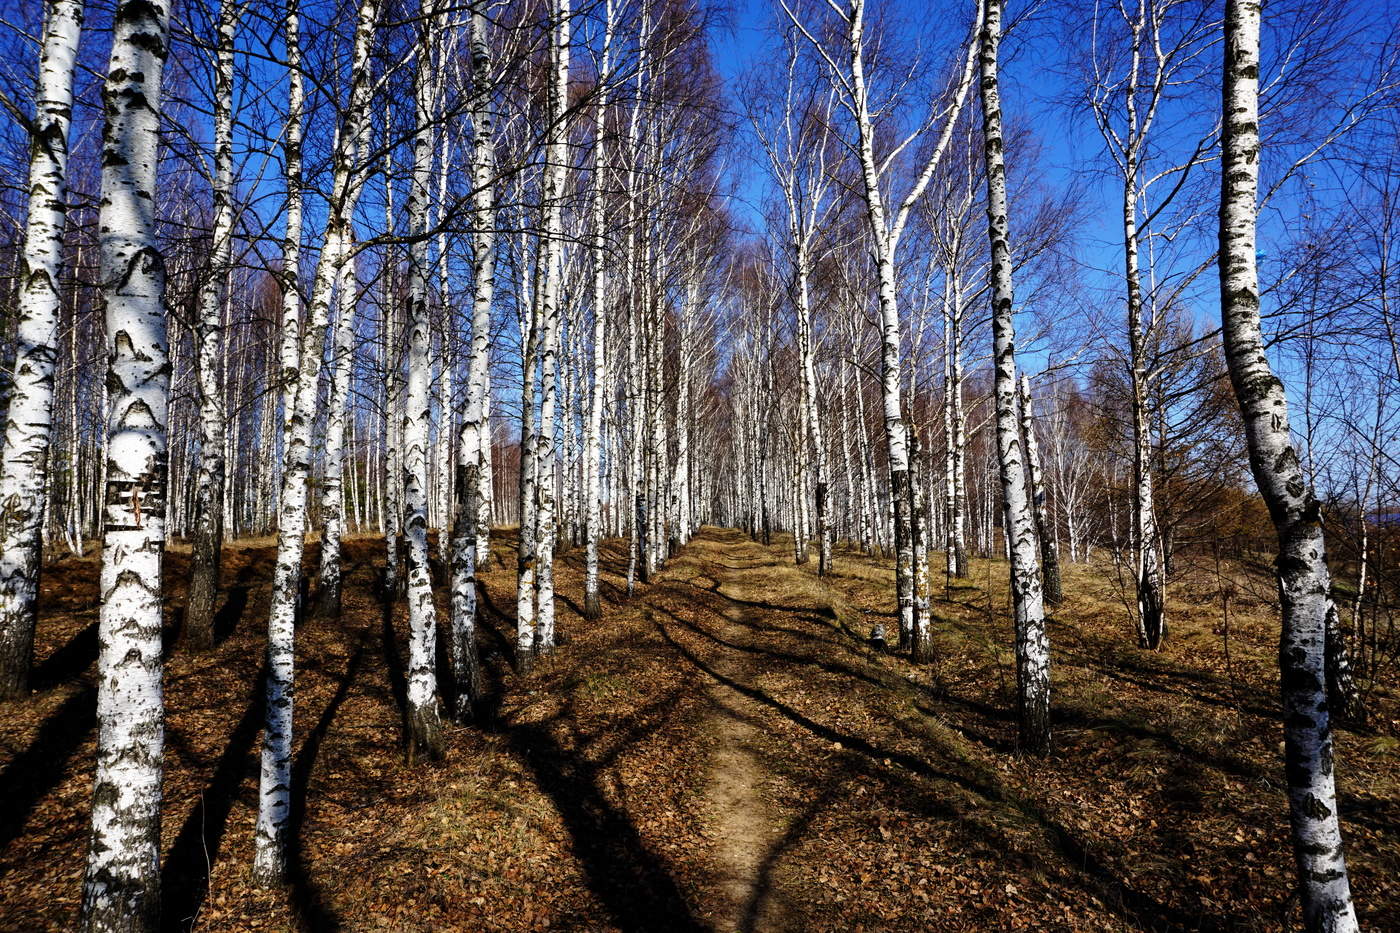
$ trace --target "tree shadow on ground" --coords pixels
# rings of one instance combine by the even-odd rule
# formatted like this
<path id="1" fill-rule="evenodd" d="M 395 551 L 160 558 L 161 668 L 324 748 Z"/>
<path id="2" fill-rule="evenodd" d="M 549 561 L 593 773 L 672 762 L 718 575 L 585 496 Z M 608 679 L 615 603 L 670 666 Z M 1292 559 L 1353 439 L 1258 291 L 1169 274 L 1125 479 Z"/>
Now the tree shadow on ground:
<path id="1" fill-rule="evenodd" d="M 648 610 L 648 617 L 663 639 L 684 658 L 714 680 L 766 706 L 826 742 L 834 743 L 888 772 L 894 766 L 920 778 L 947 783 L 1014 810 L 1038 826 L 1063 863 L 1078 869 L 1077 875 L 1105 904 L 1128 920 L 1148 930 L 1225 930 L 1243 923 L 1244 918 L 1212 919 L 1174 908 L 1137 889 L 1122 879 L 1079 839 L 1030 800 L 1020 798 L 994 780 L 979 776 L 968 776 L 941 769 L 921 757 L 881 747 L 867 739 L 816 721 L 761 689 L 748 686 L 722 674 L 681 643 Z"/>
<path id="2" fill-rule="evenodd" d="M 293 763 L 287 846 L 287 869 L 293 906 L 304 928 L 315 931 L 336 931 L 342 928 L 341 918 L 327 905 L 319 887 L 311 877 L 306 864 L 305 831 L 308 791 L 320 749 L 341 706 L 347 698 L 363 664 L 368 648 L 368 633 L 361 632 L 355 648 L 339 681 L 337 689 L 306 738 Z"/>
<path id="3" fill-rule="evenodd" d="M 228 819 L 241 787 L 251 771 L 249 755 L 264 720 L 266 664 L 255 679 L 250 702 L 234 729 L 219 758 L 212 775 L 162 863 L 162 929 L 168 931 L 189 929 L 206 899 L 212 865 L 217 862 Z"/>
<path id="4" fill-rule="evenodd" d="M 553 800 L 573 840 L 573 850 L 588 880 L 590 890 L 601 900 L 620 929 L 628 931 L 699 931 L 707 929 L 691 911 L 674 878 L 663 868 L 665 860 L 649 850 L 627 812 L 609 803 L 598 779 L 603 767 L 563 748 L 546 721 L 499 726 L 513 752 L 527 763 L 541 789 Z"/>
<path id="5" fill-rule="evenodd" d="M 34 666 L 31 677 L 31 687 L 37 691 L 44 691 L 79 677 L 95 663 L 98 652 L 98 623 L 94 621 L 82 629 L 66 643 L 54 651 L 40 663 Z"/>
<path id="6" fill-rule="evenodd" d="M 69 761 L 78 748 L 84 743 L 96 725 L 96 689 L 91 686 L 85 686 L 66 699 L 42 724 L 30 745 L 12 760 L 0 777 L 0 846 L 6 845 L 20 835 L 36 805 L 63 780 Z"/>

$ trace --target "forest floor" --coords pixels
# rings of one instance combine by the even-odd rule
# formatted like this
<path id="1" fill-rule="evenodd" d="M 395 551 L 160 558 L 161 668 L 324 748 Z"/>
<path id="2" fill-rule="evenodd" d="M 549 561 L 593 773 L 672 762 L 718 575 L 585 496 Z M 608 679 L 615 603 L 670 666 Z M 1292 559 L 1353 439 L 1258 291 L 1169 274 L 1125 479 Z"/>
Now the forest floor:
<path id="1" fill-rule="evenodd" d="M 918 668 L 865 642 L 873 624 L 895 631 L 889 562 L 841 550 L 826 581 L 792 563 L 790 539 L 767 548 L 734 531 L 706 529 L 631 601 L 624 599 L 625 545 L 605 547 L 604 619 L 581 619 L 581 549 L 561 555 L 559 629 L 568 641 L 524 678 L 510 673 L 514 579 L 510 533 L 499 532 L 485 578 L 483 647 L 490 698 L 480 724 L 449 729 L 445 759 L 410 767 L 401 752 L 405 609 L 385 615 L 375 587 L 383 543 L 370 537 L 350 539 L 342 619 L 309 619 L 298 628 L 294 840 L 288 888 L 259 892 L 249 882 L 262 708 L 259 683 L 273 547 L 266 539 L 227 547 L 219 647 L 201 656 L 178 646 L 185 554 L 169 553 L 166 779 L 162 859 L 166 927 L 172 930 L 1085 930 L 1295 930 L 1274 666 L 1277 632 L 1266 581 L 1235 571 L 1228 617 L 1216 601 L 1222 578 L 1188 573 L 1174 591 L 1173 631 L 1161 652 L 1137 650 L 1110 568 L 1071 567 L 1052 625 L 1055 749 L 1046 760 L 1017 755 L 1004 564 L 976 560 L 966 581 L 936 580 L 934 663 Z M 0 712 L 0 930 L 70 929 L 75 918 L 86 840 L 94 740 L 96 560 L 60 560 L 45 575 L 34 697 Z M 1349 863 L 1364 928 L 1400 926 L 1400 708 L 1394 691 L 1375 691 L 1371 731 L 1339 731 L 1338 763 Z"/>

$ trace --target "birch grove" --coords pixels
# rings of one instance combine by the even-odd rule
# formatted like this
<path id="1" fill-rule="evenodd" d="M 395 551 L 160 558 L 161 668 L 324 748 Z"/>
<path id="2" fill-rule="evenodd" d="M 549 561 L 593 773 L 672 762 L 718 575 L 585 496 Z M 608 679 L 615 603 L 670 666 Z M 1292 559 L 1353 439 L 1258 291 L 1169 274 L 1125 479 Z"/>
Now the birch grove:
<path id="1" fill-rule="evenodd" d="M 41 0 L 0 22 L 0 695 L 7 839 L 59 858 L 72 838 L 49 823 L 81 784 L 87 847 L 66 923 L 18 916 L 11 925 L 135 931 L 206 922 L 229 870 L 309 925 L 372 926 L 387 917 L 321 915 L 308 879 L 385 812 L 402 825 L 383 845 L 413 849 L 413 808 L 438 793 L 422 889 L 487 838 L 464 827 L 496 805 L 533 816 L 515 829 L 573 842 L 545 859 L 562 890 L 578 872 L 608 917 L 562 916 L 541 898 L 537 922 L 666 929 L 728 916 L 666 873 L 656 830 L 694 817 L 645 781 L 698 787 L 696 805 L 774 823 L 760 801 L 770 762 L 799 751 L 808 767 L 876 761 L 883 780 L 953 783 L 1035 822 L 1084 877 L 1072 903 L 1128 924 L 1234 927 L 1271 897 L 1281 926 L 1333 932 L 1375 926 L 1390 897 L 1382 827 L 1400 662 L 1394 531 L 1400 515 L 1400 324 L 1395 316 L 1400 229 L 1400 52 L 1391 20 L 1334 0 L 964 2 L 929 12 L 881 0 L 768 0 L 728 13 L 679 0 L 285 3 Z M 866 823 L 841 818 L 780 857 L 802 859 L 829 842 L 834 879 Z M 1007 915 L 1068 881 L 983 883 Z M 1163 850 L 1123 859 L 1083 813 L 1100 814 Z M 931 896 L 899 905 L 909 926 L 959 923 L 923 876 Z M 1169 840 L 1160 830 L 1188 790 L 1210 820 Z M 661 739 L 675 746 L 664 767 L 618 774 Z M 907 795 L 858 788 L 877 824 Z M 736 859 L 735 876 L 768 877 L 739 846 L 695 857 Z M 328 832 L 316 798 L 337 783 L 342 821 Z M 393 754 L 367 765 L 345 751 L 349 735 Z M 474 928 L 497 904 L 483 893 L 480 913 L 421 922 Z M 782 693 L 831 677 L 849 687 L 825 697 Z M 873 843 L 894 850 L 928 830 L 907 811 L 908 831 Z M 1148 896 L 1140 871 L 1160 862 L 1170 883 Z M 502 867 L 516 898 L 539 880 Z M 627 733 L 610 747 L 589 715 Z M 633 818 L 655 802 L 673 821 Z"/>

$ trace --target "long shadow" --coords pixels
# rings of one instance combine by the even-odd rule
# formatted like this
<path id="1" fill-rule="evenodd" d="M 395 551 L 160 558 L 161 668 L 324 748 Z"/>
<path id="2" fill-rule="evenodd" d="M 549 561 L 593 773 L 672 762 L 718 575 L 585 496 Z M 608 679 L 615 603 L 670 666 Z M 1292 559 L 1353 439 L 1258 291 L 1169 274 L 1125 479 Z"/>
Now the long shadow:
<path id="1" fill-rule="evenodd" d="M 892 685 L 887 681 L 842 664 L 824 661 L 817 658 L 798 655 L 776 649 L 746 645 L 727 640 L 661 606 L 655 606 L 654 609 L 668 616 L 681 626 L 688 629 L 721 647 L 752 655 L 785 662 L 794 665 L 815 667 L 827 673 L 859 680 L 879 688 L 887 688 Z M 740 624 L 749 625 L 739 620 L 730 620 Z"/>
<path id="2" fill-rule="evenodd" d="M 406 739 L 408 734 L 408 714 L 406 664 L 400 654 L 393 622 L 394 601 L 386 598 L 382 604 L 380 649 L 389 681 L 390 692 L 400 718 L 401 737 Z"/>
<path id="3" fill-rule="evenodd" d="M 165 893 L 162 911 L 162 930 L 172 931 L 189 929 L 207 897 L 210 871 L 217 860 L 231 810 L 249 770 L 248 757 L 264 718 L 266 664 L 255 679 L 250 703 L 234 729 L 198 802 L 187 818 L 162 865 L 162 889 Z"/>
<path id="4" fill-rule="evenodd" d="M 308 873 L 305 861 L 305 846 L 303 837 L 309 782 L 322 744 L 341 706 L 347 697 L 362 665 L 367 647 L 363 633 L 341 677 L 336 692 L 328 703 L 294 759 L 288 820 L 287 865 L 293 905 L 304 928 L 313 931 L 337 931 L 342 929 L 341 919 L 325 902 L 321 890 Z"/>
<path id="5" fill-rule="evenodd" d="M 42 724 L 35 738 L 26 749 L 13 759 L 0 776 L 0 846 L 7 845 L 22 832 L 34 808 L 63 778 L 67 763 L 95 726 L 96 718 L 96 692 L 94 687 L 88 686 L 66 699 Z"/>
<path id="6" fill-rule="evenodd" d="M 772 893 L 773 876 L 780 860 L 807 832 L 816 816 L 832 802 L 836 795 L 838 785 L 833 782 L 824 789 L 820 796 L 808 803 L 799 815 L 791 821 L 783 835 L 770 846 L 764 855 L 748 900 L 745 905 L 740 925 L 741 933 L 754 933 L 761 918 L 763 909 Z"/>
<path id="7" fill-rule="evenodd" d="M 718 682 L 770 708 L 815 735 L 875 761 L 889 761 L 916 775 L 953 784 L 987 799 L 1016 809 L 1039 826 L 1065 861 L 1083 871 L 1091 885 L 1107 905 L 1150 930 L 1224 930 L 1232 925 L 1194 915 L 1167 905 L 1131 887 L 1117 876 L 1078 839 L 1032 802 L 1013 796 L 998 785 L 937 769 L 926 761 L 910 754 L 880 748 L 865 739 L 820 723 L 763 691 L 750 687 L 722 674 L 674 639 L 664 626 L 648 611 L 648 617 L 663 639 L 691 663 Z"/>
<path id="8" fill-rule="evenodd" d="M 91 667 L 96 660 L 98 652 L 98 624 L 95 620 L 76 634 L 64 645 L 53 652 L 41 663 L 34 667 L 32 677 L 35 690 L 46 690 L 77 677 Z"/>
<path id="9" fill-rule="evenodd" d="M 653 931 L 700 931 L 708 929 L 695 918 L 672 877 L 661 867 L 663 860 L 649 850 L 626 813 L 609 804 L 598 783 L 598 767 L 563 750 L 544 722 L 502 726 L 511 749 L 528 764 L 540 788 L 552 798 L 572 837 L 574 850 L 584 870 L 591 890 L 599 897 L 620 929 L 642 933 Z"/>
<path id="10" fill-rule="evenodd" d="M 254 585 L 253 578 L 257 575 L 251 565 L 240 570 L 234 584 L 226 588 L 224 601 L 216 613 L 213 622 L 215 644 L 219 645 L 232 636 L 247 609 L 249 601 L 249 594 Z"/>

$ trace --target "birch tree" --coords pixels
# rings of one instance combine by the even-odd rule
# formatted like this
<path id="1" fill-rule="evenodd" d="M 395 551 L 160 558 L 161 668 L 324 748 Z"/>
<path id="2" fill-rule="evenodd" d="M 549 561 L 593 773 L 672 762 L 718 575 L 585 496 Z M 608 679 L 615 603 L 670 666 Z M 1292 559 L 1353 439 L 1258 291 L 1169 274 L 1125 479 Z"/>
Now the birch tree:
<path id="1" fill-rule="evenodd" d="M 344 499 L 345 438 L 350 390 L 353 373 L 357 290 L 358 286 L 354 258 L 348 255 L 342 258 L 337 274 L 336 299 L 336 321 L 332 339 L 330 384 L 324 452 L 324 471 L 321 494 L 321 533 L 316 614 L 326 618 L 335 618 L 340 614 L 342 584 L 341 561 L 342 540 L 345 526 Z"/>
<path id="2" fill-rule="evenodd" d="M 253 876 L 261 886 L 282 884 L 286 873 L 286 847 L 291 798 L 294 630 L 297 615 L 306 524 L 306 503 L 311 461 L 310 447 L 330 305 L 337 272 L 348 248 L 351 218 L 363 182 L 357 157 L 370 102 L 369 56 L 380 12 L 380 0 L 362 0 L 358 9 L 350 69 L 351 81 L 350 97 L 339 123 L 333 157 L 333 177 L 323 246 L 315 273 L 304 337 L 300 342 L 293 410 L 289 425 L 278 508 L 278 543 L 269 616 L 267 682 Z"/>
<path id="3" fill-rule="evenodd" d="M 160 916 L 159 854 L 164 711 L 162 687 L 162 558 L 166 535 L 167 437 L 170 369 L 165 314 L 165 263 L 156 238 L 156 201 L 162 71 L 169 51 L 169 9 L 145 0 L 122 0 L 114 11 L 112 45 L 103 95 L 105 105 L 99 221 L 107 340 L 109 393 L 97 666 L 98 735 L 90 838 L 79 922 L 84 931 L 155 930 Z"/>
<path id="4" fill-rule="evenodd" d="M 54 379 L 64 232 L 66 227 L 68 141 L 73 99 L 73 74 L 84 11 L 82 0 L 49 0 L 45 5 L 41 55 L 35 93 L 35 120 L 30 128 L 28 214 L 22 260 L 13 378 L 0 457 L 0 700 L 27 697 L 36 621 L 45 497 L 49 474 Z"/>
<path id="5" fill-rule="evenodd" d="M 409 292 L 408 376 L 401 435 L 403 439 L 403 525 L 407 546 L 407 593 L 410 631 L 407 691 L 410 759 L 419 754 L 440 758 L 442 741 L 435 678 L 436 613 L 431 588 L 428 537 L 428 449 L 430 434 L 430 356 L 429 267 L 430 189 L 434 152 L 433 48 L 436 42 L 438 12 L 431 1 L 422 7 L 414 87 L 415 107 L 414 160 L 407 211 L 414 238 L 410 251 Z"/>
<path id="6" fill-rule="evenodd" d="M 1223 344 L 1230 378 L 1244 421 L 1251 468 L 1279 536 L 1277 570 L 1283 614 L 1279 656 L 1283 702 L 1284 750 L 1292 838 L 1304 924 L 1309 933 L 1345 933 L 1358 929 L 1343 849 L 1335 785 L 1333 744 L 1326 693 L 1326 629 L 1335 609 L 1331 596 L 1320 505 L 1306 479 L 1289 427 L 1287 394 L 1267 358 L 1261 325 L 1256 246 L 1260 157 L 1259 96 L 1261 2 L 1257 0 L 1227 0 L 1225 22 L 1222 159 L 1219 240 L 1219 272 Z"/>
<path id="7" fill-rule="evenodd" d="M 847 143 L 856 152 L 862 183 L 865 212 L 877 274 L 881 341 L 880 377 L 896 549 L 896 582 L 901 648 L 911 648 L 914 619 L 914 577 L 909 502 L 910 467 L 906 424 L 901 401 L 901 332 L 897 252 L 910 212 L 923 194 L 948 145 L 971 86 L 976 60 L 976 41 L 969 37 L 961 64 L 943 103 L 934 114 L 918 119 L 913 133 L 897 142 L 886 157 L 877 156 L 875 110 L 866 73 L 865 0 L 851 0 L 848 9 L 839 12 L 843 33 L 845 65 L 839 64 L 836 57 L 784 0 L 784 11 L 822 59 L 838 92 L 837 98 L 854 126 L 856 139 Z M 896 156 L 941 122 L 941 127 L 906 194 L 892 211 L 887 207 L 884 184 Z M 977 1 L 975 20 L 980 19 L 981 0 Z"/>
<path id="8" fill-rule="evenodd" d="M 1063 591 L 1059 564 L 1057 534 L 1053 518 L 1049 508 L 1036 434 L 1036 424 L 1029 376 L 1022 373 L 1019 385 L 1019 411 L 1021 434 L 1025 445 L 1026 469 L 1031 496 L 1033 518 L 1039 545 L 1044 601 L 1053 607 L 1063 601 Z"/>
<path id="9" fill-rule="evenodd" d="M 979 47 L 984 144 L 986 161 L 988 227 L 992 263 L 990 273 L 994 343 L 996 434 L 1007 542 L 1011 560 L 1011 587 L 1014 619 L 1020 743 L 1028 752 L 1046 754 L 1050 746 L 1050 705 L 1049 648 L 1044 619 L 1039 560 L 1019 435 L 1015 349 L 1014 299 L 1009 216 L 998 63 L 1002 24 L 1002 0 L 986 0 Z"/>
<path id="10" fill-rule="evenodd" d="M 234 220 L 233 185 L 233 111 L 234 47 L 241 11 L 240 0 L 221 0 L 218 15 L 214 93 L 214 213 L 208 278 L 201 292 L 199 315 L 196 328 L 198 385 L 201 427 L 199 465 L 195 495 L 194 532 L 184 634 L 193 648 L 201 651 L 213 646 L 215 605 L 218 589 L 223 530 L 223 502 L 225 491 L 226 412 L 219 364 L 223 349 L 223 305 L 230 271 Z"/>
<path id="11" fill-rule="evenodd" d="M 454 672 L 453 715 L 459 721 L 469 716 L 480 692 L 475 636 L 477 566 L 485 560 L 489 530 L 490 472 L 491 442 L 488 417 L 491 309 L 495 277 L 495 172 L 490 45 L 485 0 L 474 0 L 470 8 L 468 45 L 472 79 L 470 116 L 472 125 L 471 174 L 473 189 L 471 223 L 473 288 L 471 342 L 468 363 L 465 414 L 461 424 L 458 451 L 457 511 L 454 517 L 451 595 L 451 654 Z"/>
<path id="12" fill-rule="evenodd" d="M 584 616 L 595 621 L 602 612 L 599 591 L 599 541 L 602 535 L 602 505 L 601 482 L 603 446 L 601 440 L 609 367 L 606 343 L 610 294 L 607 261 L 604 172 L 607 168 L 606 134 L 611 85 L 615 10 L 614 0 L 605 0 L 603 30 L 598 68 L 599 79 L 594 105 L 592 180 L 590 207 L 592 277 L 591 298 L 593 316 L 591 333 L 592 367 L 584 445 L 585 473 L 585 561 Z"/>

